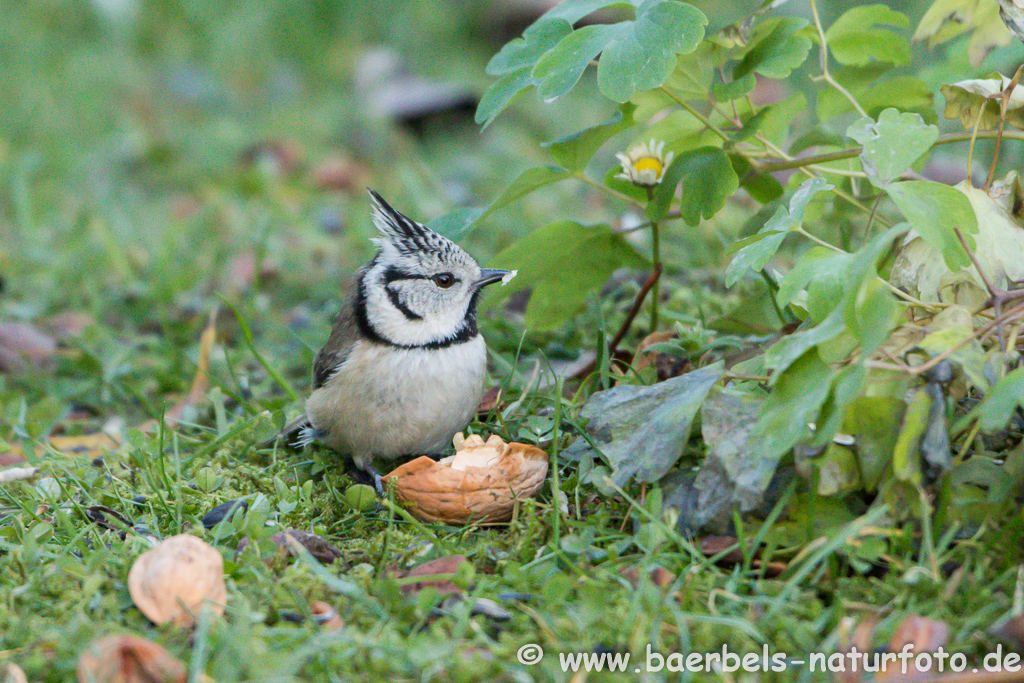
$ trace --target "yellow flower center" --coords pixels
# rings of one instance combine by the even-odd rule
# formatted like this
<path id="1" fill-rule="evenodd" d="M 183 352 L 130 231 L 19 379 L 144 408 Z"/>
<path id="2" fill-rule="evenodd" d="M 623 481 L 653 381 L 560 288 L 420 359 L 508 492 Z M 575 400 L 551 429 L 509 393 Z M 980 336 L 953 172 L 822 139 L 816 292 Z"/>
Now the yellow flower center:
<path id="1" fill-rule="evenodd" d="M 642 172 L 648 170 L 654 171 L 654 176 L 657 178 L 662 173 L 663 165 L 659 159 L 650 157 L 644 157 L 635 161 L 633 165 L 637 172 Z"/>

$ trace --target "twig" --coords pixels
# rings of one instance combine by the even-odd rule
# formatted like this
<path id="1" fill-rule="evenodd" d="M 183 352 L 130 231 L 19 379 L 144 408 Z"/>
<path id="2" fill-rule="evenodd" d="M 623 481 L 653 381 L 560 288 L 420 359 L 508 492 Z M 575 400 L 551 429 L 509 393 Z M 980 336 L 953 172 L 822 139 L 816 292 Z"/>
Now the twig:
<path id="1" fill-rule="evenodd" d="M 629 332 L 633 322 L 638 314 L 647 295 L 659 279 L 662 272 L 662 264 L 658 263 L 650 277 L 643 284 L 636 297 L 633 305 L 617 333 L 608 346 L 609 358 L 618 350 L 618 346 Z M 572 379 L 579 379 L 589 376 L 596 368 L 597 360 L 595 359 L 572 375 Z"/>
<path id="2" fill-rule="evenodd" d="M 987 179 L 984 188 L 987 192 L 991 186 L 996 169 L 1004 126 L 1006 113 L 1009 103 L 1010 98 L 1018 83 L 1024 70 L 1024 64 L 1022 64 L 1015 73 L 1008 87 L 1003 91 L 1000 103 L 1000 117 L 992 161 Z M 983 111 L 984 106 L 980 107 Z"/>

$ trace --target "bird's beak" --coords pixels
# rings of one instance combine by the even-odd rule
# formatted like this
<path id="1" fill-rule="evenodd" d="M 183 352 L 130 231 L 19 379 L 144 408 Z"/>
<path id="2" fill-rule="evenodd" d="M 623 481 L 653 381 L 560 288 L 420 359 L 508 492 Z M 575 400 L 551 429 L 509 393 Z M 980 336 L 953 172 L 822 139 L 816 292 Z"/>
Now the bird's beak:
<path id="1" fill-rule="evenodd" d="M 511 271 L 500 269 L 481 269 L 481 276 L 473 283 L 474 287 L 478 289 L 490 284 L 492 284 L 500 281 Z"/>

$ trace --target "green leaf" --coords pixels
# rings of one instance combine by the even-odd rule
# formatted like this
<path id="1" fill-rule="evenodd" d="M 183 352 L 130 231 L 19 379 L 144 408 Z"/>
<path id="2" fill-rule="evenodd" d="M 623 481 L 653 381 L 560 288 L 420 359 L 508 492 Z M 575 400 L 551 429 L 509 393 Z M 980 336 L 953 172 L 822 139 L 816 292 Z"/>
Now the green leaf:
<path id="1" fill-rule="evenodd" d="M 707 219 L 715 215 L 724 205 L 727 199 L 733 195 L 739 186 L 738 178 L 727 156 L 719 147 L 704 147 L 681 155 L 676 158 L 665 172 L 662 182 L 655 189 L 652 200 L 647 207 L 648 216 L 654 221 L 664 218 L 675 195 L 677 186 L 681 187 L 680 213 L 682 218 L 688 225 L 697 226 L 702 218 Z"/>
<path id="2" fill-rule="evenodd" d="M 862 118 L 847 127 L 846 135 L 864 146 L 859 158 L 870 181 L 877 187 L 884 187 L 909 168 L 917 159 L 931 148 L 938 136 L 938 127 L 926 124 L 920 115 L 912 113 L 901 113 L 895 109 L 890 108 L 883 111 L 877 123 L 869 118 Z"/>
<path id="3" fill-rule="evenodd" d="M 727 268 L 724 281 L 726 287 L 731 287 L 750 270 L 757 272 L 763 269 L 768 262 L 775 254 L 788 233 L 781 230 L 769 230 L 766 225 L 755 235 L 739 241 L 734 245 L 738 250 Z M 780 206 L 777 210 L 775 216 L 785 213 L 785 208 Z"/>
<path id="4" fill-rule="evenodd" d="M 488 74 L 502 76 L 485 91 L 475 112 L 475 121 L 487 127 L 518 93 L 538 83 L 531 74 L 538 59 L 566 37 L 572 33 L 572 24 L 564 19 L 558 18 L 547 19 L 542 18 L 525 30 L 522 38 L 515 39 L 506 44 L 489 62 L 486 69 Z"/>
<path id="5" fill-rule="evenodd" d="M 734 153 L 729 156 L 734 170 L 740 180 L 740 184 L 754 199 L 762 204 L 770 204 L 782 196 L 785 190 L 775 177 L 767 173 L 755 171 L 744 155 Z"/>
<path id="6" fill-rule="evenodd" d="M 744 97 L 752 91 L 756 84 L 756 78 L 751 72 L 746 75 L 728 82 L 718 82 L 713 85 L 712 92 L 714 98 L 719 102 L 727 102 Z"/>
<path id="7" fill-rule="evenodd" d="M 801 356 L 776 378 L 775 386 L 768 396 L 750 442 L 755 445 L 757 457 L 773 459 L 786 452 L 809 433 L 808 423 L 814 422 L 819 409 L 829 393 L 833 371 L 820 359 L 815 351 L 811 350 Z"/>
<path id="8" fill-rule="evenodd" d="M 838 307 L 817 325 L 800 330 L 782 338 L 766 350 L 764 360 L 766 368 L 776 370 L 769 383 L 774 384 L 782 377 L 782 373 L 794 362 L 816 346 L 832 339 L 844 331 L 842 312 Z"/>
<path id="9" fill-rule="evenodd" d="M 780 284 L 777 296 L 778 306 L 784 307 L 791 303 L 800 291 L 804 289 L 812 282 L 826 277 L 833 274 L 845 271 L 850 258 L 850 254 L 841 254 L 827 248 L 815 246 L 803 254 L 797 262 L 783 278 Z"/>
<path id="10" fill-rule="evenodd" d="M 948 268 L 955 272 L 970 265 L 970 258 L 959 241 L 954 228 L 959 227 L 970 248 L 974 248 L 973 236 L 977 231 L 977 220 L 970 203 L 963 193 L 947 185 L 929 181 L 908 181 L 891 184 L 885 188 L 890 197 L 906 217 L 913 228 L 928 243 L 941 252 Z"/>
<path id="11" fill-rule="evenodd" d="M 608 44 L 598 66 L 598 86 L 602 93 L 614 101 L 625 102 L 636 90 L 649 90 L 661 86 L 671 75 L 676 64 L 675 54 L 692 52 L 702 40 L 707 19 L 702 13 L 691 5 L 673 0 L 647 0 L 637 10 L 635 22 L 624 22 Z"/>
<path id="12" fill-rule="evenodd" d="M 450 239 L 456 240 L 466 233 L 483 214 L 485 210 L 481 207 L 462 207 L 431 220 L 427 225 L 429 229 Z"/>
<path id="13" fill-rule="evenodd" d="M 891 460 L 905 405 L 901 400 L 888 396 L 860 396 L 852 401 L 845 412 L 843 431 L 855 437 L 860 471 L 863 485 L 869 490 L 874 490 L 878 485 Z"/>
<path id="14" fill-rule="evenodd" d="M 791 197 L 788 210 L 782 205 L 756 236 L 737 243 L 739 248 L 728 267 L 725 276 L 726 287 L 731 287 L 749 270 L 760 271 L 774 255 L 784 239 L 787 232 L 801 225 L 805 208 L 816 193 L 835 188 L 819 177 L 815 177 L 804 182 Z"/>
<path id="15" fill-rule="evenodd" d="M 541 187 L 574 177 L 571 172 L 562 168 L 550 166 L 532 168 L 525 171 L 505 189 L 477 219 L 483 218 Z"/>
<path id="16" fill-rule="evenodd" d="M 526 324 L 532 330 L 548 330 L 557 327 L 581 310 L 589 294 L 603 284 L 614 270 L 621 267 L 645 268 L 649 265 L 621 236 L 613 233 L 607 225 L 585 226 L 574 222 L 566 221 L 545 226 L 513 244 L 496 257 L 494 266 L 520 270 L 518 276 L 507 287 L 491 288 L 486 302 L 490 305 L 521 289 L 533 287 L 526 311 Z"/>
<path id="17" fill-rule="evenodd" d="M 932 401 L 927 391 L 923 389 L 917 389 L 907 408 L 902 427 L 899 432 L 893 452 L 893 468 L 898 479 L 920 486 L 922 481 L 920 450 L 920 444 L 928 427 Z"/>
<path id="18" fill-rule="evenodd" d="M 772 79 L 783 79 L 788 78 L 792 70 L 802 64 L 806 59 L 811 47 L 811 40 L 796 33 L 808 24 L 807 20 L 795 18 L 780 18 L 762 22 L 755 30 L 751 38 L 752 47 L 735 68 L 733 72 L 733 79 L 737 80 L 749 73 L 755 72 Z"/>
<path id="19" fill-rule="evenodd" d="M 677 0 L 647 0 L 637 7 L 635 20 L 615 23 L 590 25 L 579 29 L 564 38 L 537 61 L 532 76 L 539 82 L 538 95 L 544 101 L 551 101 L 571 90 L 591 61 L 601 54 L 597 69 L 598 87 L 604 95 L 617 102 L 626 102 L 637 90 L 651 90 L 665 83 L 676 66 L 676 54 L 692 52 L 702 40 L 707 19 L 698 9 Z"/>
<path id="20" fill-rule="evenodd" d="M 523 37 L 511 40 L 491 59 L 486 68 L 486 72 L 491 75 L 502 75 L 528 67 L 532 70 L 538 59 L 573 32 L 572 23 L 564 18 L 545 16 L 538 20 L 524 31 Z"/>
<path id="21" fill-rule="evenodd" d="M 550 148 L 552 154 L 563 167 L 575 171 L 581 171 L 604 143 L 613 136 L 636 125 L 632 117 L 634 107 L 630 103 L 620 108 L 608 121 L 544 145 Z"/>
<path id="22" fill-rule="evenodd" d="M 532 73 L 532 77 L 538 82 L 538 97 L 545 102 L 549 102 L 563 95 L 573 88 L 587 67 L 611 41 L 622 25 L 631 22 L 621 22 L 613 25 L 602 24 L 586 26 L 571 33 L 539 59 Z"/>
<path id="23" fill-rule="evenodd" d="M 839 17 L 825 33 L 830 53 L 840 63 L 850 65 L 863 66 L 874 60 L 889 62 L 894 64 L 903 65 L 910 61 L 911 53 L 908 41 L 903 37 L 889 30 L 875 27 L 881 24 L 904 27 L 910 22 L 905 15 L 881 4 L 859 6 L 849 10 Z"/>
<path id="24" fill-rule="evenodd" d="M 528 66 L 519 70 L 505 74 L 487 89 L 482 96 L 475 114 L 475 122 L 487 127 L 496 117 L 512 100 L 515 96 L 527 88 L 537 83 L 530 74 L 532 69 Z"/>
<path id="25" fill-rule="evenodd" d="M 1018 409 L 1024 405 L 1024 367 L 1014 370 L 998 381 L 982 402 L 971 411 L 970 416 L 978 419 L 982 430 L 989 431 L 1005 427 Z"/>
<path id="26" fill-rule="evenodd" d="M 688 441 L 693 420 L 709 391 L 719 380 L 724 370 L 721 362 L 649 386 L 621 385 L 609 390 L 594 393 L 580 411 L 580 417 L 589 420 L 586 430 L 606 460 L 613 468 L 612 480 L 622 487 L 633 479 L 643 482 L 657 482 L 678 462 Z M 577 459 L 592 451 L 588 440 L 580 438 L 564 454 L 570 458 Z"/>

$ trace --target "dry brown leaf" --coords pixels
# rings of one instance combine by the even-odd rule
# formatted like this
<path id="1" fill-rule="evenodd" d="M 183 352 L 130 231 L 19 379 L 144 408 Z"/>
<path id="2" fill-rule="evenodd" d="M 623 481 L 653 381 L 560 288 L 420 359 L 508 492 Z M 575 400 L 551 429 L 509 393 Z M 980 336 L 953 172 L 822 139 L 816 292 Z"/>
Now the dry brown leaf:
<path id="1" fill-rule="evenodd" d="M 324 629 L 331 630 L 341 630 L 345 625 L 344 621 L 333 607 L 326 603 L 321 601 L 316 601 L 311 606 L 311 612 L 315 621 L 321 625 Z"/>
<path id="2" fill-rule="evenodd" d="M 0 321 L 0 372 L 11 372 L 25 370 L 30 366 L 36 369 L 41 369 L 49 363 L 57 352 L 57 343 L 55 339 L 27 323 L 7 321 Z"/>
<path id="3" fill-rule="evenodd" d="M 405 594 L 416 594 L 428 587 L 435 587 L 441 595 L 461 593 L 462 589 L 455 585 L 448 577 L 454 577 L 458 572 L 461 565 L 469 562 L 465 555 L 453 555 L 439 558 L 419 565 L 409 570 L 400 572 L 391 572 L 393 579 L 409 579 L 419 577 L 431 577 L 422 581 L 403 583 L 400 590 Z"/>
<path id="4" fill-rule="evenodd" d="M 205 397 L 209 382 L 208 374 L 209 370 L 209 359 L 217 333 L 216 326 L 217 308 L 211 314 L 208 324 L 201 334 L 197 373 L 187 396 L 180 400 L 164 413 L 164 421 L 167 426 L 172 427 L 182 421 L 188 411 L 195 409 Z M 155 418 L 140 424 L 137 428 L 143 431 L 156 430 L 158 422 Z"/>
<path id="5" fill-rule="evenodd" d="M 890 639 L 886 649 L 890 653 L 901 653 L 906 647 L 913 653 L 933 652 L 947 644 L 949 632 L 949 627 L 945 622 L 916 615 L 909 615 L 900 624 Z M 907 664 L 907 671 L 903 672 L 903 663 L 898 661 L 885 666 L 884 661 L 876 676 L 876 680 L 891 680 L 897 675 L 903 680 L 916 674 L 930 674 L 928 670 L 920 671 L 915 668 L 915 659 L 908 659 Z"/>
<path id="6" fill-rule="evenodd" d="M 346 192 L 361 191 L 369 184 L 370 174 L 366 166 L 349 157 L 337 156 L 323 159 L 315 169 L 312 176 L 312 183 L 319 190 L 333 190 Z"/>
<path id="7" fill-rule="evenodd" d="M 133 602 L 150 620 L 157 624 L 172 622 L 181 627 L 191 627 L 201 609 L 207 609 L 219 615 L 223 613 L 227 595 L 224 579 L 223 559 L 217 550 L 197 537 L 186 534 L 181 534 L 165 540 L 152 549 L 144 553 L 136 560 L 128 574 L 128 586 Z"/>
<path id="8" fill-rule="evenodd" d="M 660 588 L 665 588 L 669 586 L 677 579 L 675 574 L 661 567 L 655 567 L 648 572 L 648 577 L 652 584 Z M 621 571 L 621 575 L 635 587 L 639 586 L 640 580 L 640 573 L 638 568 L 634 566 Z"/>
<path id="9" fill-rule="evenodd" d="M 668 353 L 660 352 L 648 352 L 647 349 L 655 344 L 667 342 L 679 337 L 674 331 L 662 331 L 650 334 L 641 341 L 631 362 L 632 368 L 638 373 L 651 366 L 655 367 L 657 381 L 663 381 L 684 373 L 689 368 L 689 361 L 685 358 Z"/>
<path id="10" fill-rule="evenodd" d="M 41 325 L 58 340 L 74 339 L 81 336 L 85 330 L 95 324 L 95 319 L 89 314 L 78 311 L 64 311 L 64 312 L 53 315 L 41 321 Z"/>
<path id="11" fill-rule="evenodd" d="M 77 670 L 78 683 L 184 683 L 188 677 L 188 669 L 186 665 L 155 643 L 135 635 L 113 635 L 93 642 L 80 655 Z"/>

